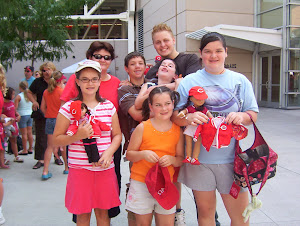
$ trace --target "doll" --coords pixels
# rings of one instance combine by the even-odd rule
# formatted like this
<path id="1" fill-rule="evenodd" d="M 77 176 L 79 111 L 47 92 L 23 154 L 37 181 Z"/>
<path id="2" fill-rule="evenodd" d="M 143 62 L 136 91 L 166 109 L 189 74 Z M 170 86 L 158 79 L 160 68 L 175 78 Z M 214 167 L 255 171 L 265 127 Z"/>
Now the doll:
<path id="1" fill-rule="evenodd" d="M 94 133 L 91 137 L 82 140 L 83 144 L 84 144 L 85 150 L 88 156 L 89 162 L 90 163 L 94 162 L 98 162 L 100 158 L 98 151 L 96 138 L 99 138 L 101 135 L 101 131 L 109 131 L 110 127 L 104 123 L 100 121 L 95 119 L 95 118 L 90 112 L 88 108 L 85 104 L 78 100 L 77 101 L 73 101 L 70 106 L 70 109 L 71 113 L 75 118 L 75 119 L 70 125 L 67 131 L 67 135 L 71 136 L 75 134 L 77 131 L 79 124 L 83 122 L 84 121 L 89 122 L 92 126 Z"/>
<path id="2" fill-rule="evenodd" d="M 189 100 L 186 106 L 188 107 L 183 110 L 179 112 L 178 116 L 182 118 L 186 117 L 187 112 L 188 113 L 193 113 L 199 111 L 207 115 L 210 119 L 214 117 L 212 115 L 204 105 L 205 101 L 208 97 L 205 91 L 202 87 L 198 86 L 194 86 L 196 87 L 192 87 L 189 91 Z M 182 161 L 185 163 L 189 163 L 193 165 L 200 165 L 200 162 L 198 160 L 198 155 L 200 154 L 201 138 L 200 136 L 194 144 L 194 148 L 192 148 L 192 144 L 194 135 L 197 128 L 197 126 L 192 125 L 188 125 L 184 131 L 186 144 L 186 158 Z M 194 104 L 189 106 L 190 102 Z"/>

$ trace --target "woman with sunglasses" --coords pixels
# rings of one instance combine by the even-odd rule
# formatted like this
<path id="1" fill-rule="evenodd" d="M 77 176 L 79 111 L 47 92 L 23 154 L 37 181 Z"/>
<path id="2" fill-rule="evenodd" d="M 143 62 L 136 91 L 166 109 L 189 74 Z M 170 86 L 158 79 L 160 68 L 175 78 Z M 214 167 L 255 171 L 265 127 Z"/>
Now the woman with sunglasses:
<path id="1" fill-rule="evenodd" d="M 45 119 L 44 115 L 40 109 L 44 91 L 48 88 L 48 83 L 50 79 L 52 74 L 56 69 L 55 65 L 51 62 L 45 62 L 40 66 L 40 70 L 42 73 L 41 77 L 35 79 L 29 88 L 28 92 L 28 96 L 29 100 L 33 103 L 32 106 L 33 112 L 31 117 L 34 118 L 35 126 L 36 139 L 35 140 L 35 154 L 34 158 L 39 161 L 33 166 L 33 169 L 37 169 L 44 166 L 44 154 L 47 147 L 47 136 L 45 132 L 46 119 Z"/>
<path id="2" fill-rule="evenodd" d="M 120 81 L 117 77 L 107 73 L 108 69 L 110 66 L 112 61 L 115 57 L 114 48 L 109 42 L 93 41 L 90 46 L 86 53 L 86 57 L 87 59 L 99 62 L 101 67 L 101 77 L 100 79 L 101 83 L 99 88 L 99 92 L 100 96 L 112 102 L 117 110 L 119 109 L 117 89 L 118 89 Z M 76 76 L 73 74 L 69 78 L 61 97 L 62 104 L 78 96 L 78 92 L 75 83 Z M 120 170 L 121 152 L 121 144 L 117 151 L 115 152 L 114 157 L 115 170 L 118 180 L 119 188 L 121 188 L 121 175 Z M 120 212 L 119 206 L 108 210 L 109 218 L 117 216 Z"/>

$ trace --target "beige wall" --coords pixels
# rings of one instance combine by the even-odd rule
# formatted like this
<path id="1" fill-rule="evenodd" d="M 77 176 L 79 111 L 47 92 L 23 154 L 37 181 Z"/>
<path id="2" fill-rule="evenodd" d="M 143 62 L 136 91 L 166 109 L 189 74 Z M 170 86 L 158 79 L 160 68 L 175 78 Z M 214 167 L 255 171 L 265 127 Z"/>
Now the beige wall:
<path id="1" fill-rule="evenodd" d="M 144 54 L 147 62 L 154 63 L 154 58 L 157 54 L 152 44 L 151 34 L 153 26 L 159 23 L 166 23 L 171 27 L 176 38 L 176 48 L 179 52 L 198 53 L 199 45 L 199 40 L 186 39 L 185 35 L 192 32 L 208 26 L 214 26 L 220 24 L 247 26 L 253 26 L 254 22 L 254 0 L 243 0 L 243 5 L 240 0 L 173 0 L 141 0 L 137 2 L 137 10 L 143 9 L 144 17 Z M 233 70 L 238 71 L 246 75 L 251 81 L 252 63 L 252 52 L 231 48 L 230 47 L 229 56 L 226 61 L 226 64 L 236 64 L 238 68 L 230 68 Z"/>

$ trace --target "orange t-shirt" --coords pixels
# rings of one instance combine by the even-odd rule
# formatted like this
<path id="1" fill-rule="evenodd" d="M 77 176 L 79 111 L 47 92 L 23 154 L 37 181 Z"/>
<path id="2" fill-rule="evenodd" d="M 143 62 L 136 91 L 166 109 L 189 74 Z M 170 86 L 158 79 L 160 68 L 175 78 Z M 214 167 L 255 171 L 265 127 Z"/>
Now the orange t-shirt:
<path id="1" fill-rule="evenodd" d="M 45 118 L 56 118 L 61 104 L 60 97 L 62 93 L 63 89 L 62 88 L 57 86 L 54 90 L 53 92 L 49 93 L 47 89 L 44 91 L 43 96 L 44 99 L 46 104 L 46 111 Z"/>
<path id="2" fill-rule="evenodd" d="M 143 136 L 142 139 L 142 143 L 138 151 L 145 150 L 152 150 L 160 157 L 167 155 L 176 156 L 176 146 L 179 141 L 180 137 L 180 127 L 173 123 L 172 127 L 169 131 L 163 132 L 157 131 L 153 126 L 150 119 L 149 120 L 142 122 L 144 126 Z M 131 178 L 138 181 L 145 183 L 145 179 L 146 175 L 151 168 L 155 165 L 155 163 L 151 163 L 143 159 L 137 162 L 134 162 L 131 169 Z M 171 164 L 168 169 L 172 180 L 174 173 L 174 168 Z"/>

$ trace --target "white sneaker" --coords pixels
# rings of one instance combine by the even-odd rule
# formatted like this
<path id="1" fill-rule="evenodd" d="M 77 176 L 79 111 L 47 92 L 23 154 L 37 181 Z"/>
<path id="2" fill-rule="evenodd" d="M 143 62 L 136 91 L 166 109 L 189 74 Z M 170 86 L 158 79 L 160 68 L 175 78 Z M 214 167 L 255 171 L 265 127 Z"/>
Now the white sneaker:
<path id="1" fill-rule="evenodd" d="M 5 219 L 2 213 L 2 207 L 0 207 L 0 225 L 4 224 L 5 223 Z"/>
<path id="2" fill-rule="evenodd" d="M 175 221 L 174 225 L 177 226 L 186 226 L 185 219 L 185 212 L 182 208 L 180 211 L 175 213 Z"/>

